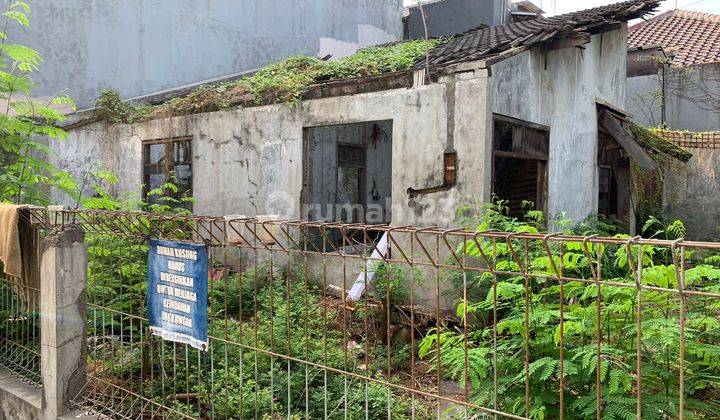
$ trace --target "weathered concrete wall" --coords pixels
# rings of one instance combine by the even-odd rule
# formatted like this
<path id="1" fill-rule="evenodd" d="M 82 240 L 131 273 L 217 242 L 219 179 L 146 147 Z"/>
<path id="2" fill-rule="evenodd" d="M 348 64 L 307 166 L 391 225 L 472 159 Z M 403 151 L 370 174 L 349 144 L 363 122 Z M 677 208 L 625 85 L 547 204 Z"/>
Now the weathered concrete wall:
<path id="1" fill-rule="evenodd" d="M 668 128 L 675 130 L 686 130 L 698 132 L 720 131 L 720 107 L 717 102 L 717 92 L 720 92 L 720 64 L 705 65 L 679 69 L 670 67 L 658 70 L 658 74 L 633 77 L 628 78 L 628 92 L 626 109 L 638 123 L 648 126 L 656 126 L 662 124 L 662 107 L 665 102 L 665 123 Z M 665 86 L 663 95 L 663 70 L 665 74 Z M 708 92 L 710 92 L 714 100 L 708 100 Z"/>
<path id="2" fill-rule="evenodd" d="M 360 122 L 392 120 L 392 223 L 447 226 L 453 222 L 456 208 L 466 203 L 489 198 L 489 174 L 483 142 L 487 121 L 485 75 L 468 73 L 460 76 L 455 84 L 439 83 L 412 89 L 401 89 L 351 96 L 304 101 L 301 106 L 277 105 L 224 111 L 151 121 L 131 126 L 96 123 L 73 130 L 65 141 L 51 141 L 51 146 L 59 153 L 52 163 L 72 171 L 78 180 L 95 161 L 104 162 L 121 180 L 113 189 L 114 193 L 139 192 L 141 188 L 141 146 L 143 140 L 193 136 L 193 191 L 195 199 L 194 213 L 213 215 L 241 214 L 245 215 L 278 214 L 286 218 L 300 218 L 300 199 L 303 177 L 303 128 Z M 452 121 L 453 144 L 458 153 L 458 186 L 448 191 L 410 198 L 406 189 L 430 187 L 443 183 L 443 156 L 448 138 L 448 121 Z M 446 104 L 448 89 L 456 99 L 449 113 Z M 56 196 L 57 201 L 69 204 L 67 197 Z"/>
<path id="3" fill-rule="evenodd" d="M 31 420 L 42 419 L 41 403 L 42 399 L 42 391 L 18 378 L 12 373 L 0 367 L 0 420 L 14 420 L 16 419 Z"/>
<path id="4" fill-rule="evenodd" d="M 692 159 L 686 164 L 673 160 L 665 175 L 664 192 L 663 199 L 667 218 L 684 220 L 688 232 L 687 237 L 693 240 L 720 240 L 720 149 L 694 149 L 688 149 L 693 155 Z"/>
<path id="5" fill-rule="evenodd" d="M 598 136 L 596 101 L 600 100 L 621 107 L 625 104 L 626 82 L 626 28 L 605 34 L 592 36 L 591 42 L 583 49 L 569 48 L 548 52 L 545 58 L 543 52 L 537 50 L 529 51 L 494 65 L 490 82 L 491 110 L 495 113 L 550 127 L 550 145 L 548 179 L 548 215 L 552 217 L 563 211 L 570 218 L 577 221 L 597 212 L 598 192 L 597 152 Z"/>
<path id="6" fill-rule="evenodd" d="M 41 288 L 42 292 L 40 305 L 41 337 L 41 368 L 43 379 L 42 398 L 43 418 L 47 420 L 54 419 L 70 411 L 70 402 L 85 388 L 86 380 L 87 276 L 87 245 L 84 241 L 84 233 L 80 225 L 66 225 L 63 230 L 52 231 L 41 243 Z"/>
<path id="7" fill-rule="evenodd" d="M 46 58 L 40 71 L 33 76 L 38 87 L 33 94 L 50 97 L 65 89 L 81 108 L 91 107 L 101 88 L 117 89 L 123 98 L 134 97 L 257 68 L 294 54 L 345 56 L 352 53 L 359 47 L 397 40 L 402 36 L 402 9 L 399 0 L 213 0 L 203 1 L 181 0 L 67 0 L 61 1 L 29 0 L 32 11 L 30 28 L 11 29 L 12 40 L 37 49 Z M 292 12 L 278 14 L 278 9 Z"/>
<path id="8" fill-rule="evenodd" d="M 720 131 L 720 107 L 717 102 L 718 94 L 720 90 L 720 64 L 713 64 L 709 65 L 697 66 L 689 70 L 677 69 L 668 70 L 666 81 L 667 126 L 673 129 L 687 130 L 699 132 L 708 131 Z M 708 93 L 715 99 L 707 101 Z"/>

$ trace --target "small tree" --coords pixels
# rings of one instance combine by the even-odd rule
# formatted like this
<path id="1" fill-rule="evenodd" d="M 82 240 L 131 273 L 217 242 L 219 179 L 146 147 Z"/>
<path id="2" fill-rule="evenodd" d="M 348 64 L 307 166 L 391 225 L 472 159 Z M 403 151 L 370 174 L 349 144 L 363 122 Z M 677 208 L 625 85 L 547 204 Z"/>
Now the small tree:
<path id="1" fill-rule="evenodd" d="M 30 7 L 22 1 L 12 2 L 3 14 L 4 23 L 0 32 L 0 105 L 2 109 L 0 116 L 0 201 L 33 204 L 47 204 L 49 200 L 49 191 L 53 186 L 75 194 L 77 189 L 71 176 L 53 166 L 49 161 L 52 151 L 42 140 L 47 137 L 61 139 L 66 137 L 67 133 L 56 125 L 65 120 L 65 115 L 52 107 L 60 105 L 74 107 L 72 100 L 66 94 L 59 94 L 45 102 L 30 96 L 35 85 L 30 75 L 38 69 L 43 60 L 39 53 L 33 49 L 19 44 L 9 42 L 7 28 L 13 24 L 29 26 Z"/>

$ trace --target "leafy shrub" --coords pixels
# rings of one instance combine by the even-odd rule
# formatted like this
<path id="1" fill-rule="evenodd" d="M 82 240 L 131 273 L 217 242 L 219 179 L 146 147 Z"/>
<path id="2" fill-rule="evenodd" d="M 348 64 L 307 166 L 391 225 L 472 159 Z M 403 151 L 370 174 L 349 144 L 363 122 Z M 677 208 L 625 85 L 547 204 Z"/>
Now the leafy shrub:
<path id="1" fill-rule="evenodd" d="M 603 279 L 635 286 L 630 263 L 639 257 L 635 248 L 629 256 L 626 247 L 588 243 L 590 261 L 579 242 L 566 242 L 562 251 L 558 244 L 551 245 L 552 259 L 537 241 L 531 241 L 527 247 L 529 277 L 498 274 L 495 280 L 488 272 L 475 276 L 469 283 L 475 297 L 458 303 L 457 314 L 461 319 L 471 315 L 490 321 L 473 325 L 466 342 L 462 333 L 450 328 L 442 328 L 429 332 L 420 343 L 419 355 L 437 366 L 439 353 L 441 374 L 446 379 L 470 383 L 474 403 L 491 407 L 494 401 L 493 370 L 493 335 L 497 333 L 497 401 L 500 408 L 518 415 L 525 415 L 525 378 L 529 379 L 531 418 L 555 418 L 559 417 L 560 357 L 560 288 L 554 268 L 561 267 L 566 277 L 593 279 L 591 266 L 601 254 Z M 566 418 L 588 418 L 596 416 L 596 377 L 600 379 L 603 419 L 635 419 L 636 389 L 636 326 L 639 322 L 642 334 L 642 418 L 663 419 L 674 416 L 678 411 L 679 368 L 678 364 L 680 301 L 676 294 L 644 289 L 641 318 L 637 319 L 637 293 L 634 287 L 601 285 L 600 323 L 598 317 L 597 285 L 567 280 L 563 286 L 564 407 Z M 694 296 L 688 298 L 686 306 L 686 358 L 685 362 L 686 418 L 712 418 L 720 409 L 720 404 L 716 397 L 720 391 L 720 313 L 717 301 Z M 642 283 L 648 286 L 677 289 L 676 271 L 663 248 L 646 245 L 642 248 Z M 717 291 L 720 278 L 717 256 L 707 256 L 687 251 L 686 255 L 685 286 L 697 291 Z M 534 213 L 525 222 L 507 217 L 501 203 L 489 204 L 474 222 L 480 231 L 492 229 L 537 233 L 540 220 Z M 480 260 L 481 250 L 491 259 L 497 258 L 496 269 L 523 273 L 506 242 L 484 239 L 458 247 L 458 252 L 470 259 Z M 601 359 L 598 363 L 596 340 L 597 333 L 602 337 Z M 512 240 L 515 249 L 524 251 L 525 241 Z M 530 365 L 525 370 L 526 339 Z M 672 223 L 673 230 L 681 229 L 679 223 Z M 492 321 L 494 307 L 499 317 Z M 525 309 L 529 311 L 526 326 Z"/>
<path id="2" fill-rule="evenodd" d="M 53 152 L 48 146 L 38 139 L 43 136 L 61 140 L 67 138 L 67 133 L 57 126 L 67 119 L 56 107 L 61 106 L 74 108 L 74 103 L 67 95 L 59 94 L 48 101 L 42 102 L 31 93 L 35 87 L 31 74 L 38 70 L 43 60 L 39 53 L 32 48 L 12 42 L 7 30 L 15 24 L 25 27 L 29 26 L 30 8 L 27 3 L 20 1 L 9 2 L 2 15 L 4 22 L 0 36 L 0 96 L 5 102 L 4 111 L 0 116 L 0 134 L 3 138 L 0 142 L 0 201 L 29 204 L 43 205 L 48 204 L 50 199 L 48 186 L 63 190 L 72 191 L 76 188 L 74 182 L 68 173 L 60 170 L 49 162 Z"/>
<path id="3" fill-rule="evenodd" d="M 251 106 L 286 102 L 297 106 L 310 85 L 326 80 L 376 75 L 383 72 L 405 70 L 412 68 L 416 61 L 427 53 L 443 40 L 418 40 L 381 46 L 365 48 L 350 56 L 332 61 L 324 61 L 310 56 L 296 56 L 268 65 L 254 74 L 233 82 L 199 87 L 186 96 L 174 98 L 166 103 L 153 107 L 146 105 L 135 108 L 121 101 L 117 93 L 109 90 L 103 91 L 97 102 L 97 112 L 100 117 L 112 123 L 132 123 L 148 119 L 215 111 L 240 104 Z"/>

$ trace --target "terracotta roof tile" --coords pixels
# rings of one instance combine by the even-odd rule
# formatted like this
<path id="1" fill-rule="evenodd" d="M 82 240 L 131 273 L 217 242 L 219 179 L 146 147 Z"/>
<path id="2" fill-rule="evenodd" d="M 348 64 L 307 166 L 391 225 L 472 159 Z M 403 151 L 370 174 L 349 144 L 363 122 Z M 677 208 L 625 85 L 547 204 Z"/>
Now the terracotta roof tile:
<path id="1" fill-rule="evenodd" d="M 629 32 L 628 43 L 629 48 L 647 47 L 660 45 L 666 49 L 675 51 L 673 65 L 684 66 L 720 62 L 720 15 L 711 14 L 681 10 L 674 10 L 660 15 L 630 28 Z"/>

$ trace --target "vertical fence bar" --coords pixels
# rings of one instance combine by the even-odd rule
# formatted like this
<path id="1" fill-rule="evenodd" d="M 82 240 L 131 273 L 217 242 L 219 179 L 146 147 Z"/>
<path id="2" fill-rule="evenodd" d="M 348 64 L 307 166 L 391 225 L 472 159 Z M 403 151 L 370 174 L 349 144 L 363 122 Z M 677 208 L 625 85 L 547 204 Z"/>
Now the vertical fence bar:
<path id="1" fill-rule="evenodd" d="M 638 258 L 637 265 L 637 271 L 634 277 L 637 291 L 636 318 L 636 370 L 637 374 L 636 385 L 637 390 L 636 413 L 636 419 L 642 419 L 642 335 L 642 316 L 643 294 L 642 282 L 643 260 L 642 258 Z M 639 256 L 643 255 L 643 244 L 637 244 L 637 251 Z"/>

